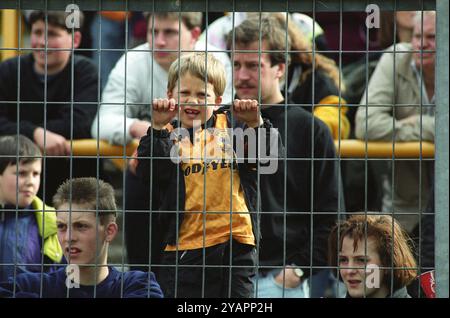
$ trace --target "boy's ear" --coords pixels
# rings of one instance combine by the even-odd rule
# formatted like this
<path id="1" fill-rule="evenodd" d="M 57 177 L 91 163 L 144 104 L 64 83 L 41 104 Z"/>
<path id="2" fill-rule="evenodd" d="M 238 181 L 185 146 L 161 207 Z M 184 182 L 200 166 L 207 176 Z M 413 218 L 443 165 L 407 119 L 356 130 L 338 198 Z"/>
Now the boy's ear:
<path id="1" fill-rule="evenodd" d="M 201 34 L 201 30 L 200 27 L 194 27 L 194 28 L 190 30 L 191 35 L 192 37 L 193 45 L 195 45 L 195 44 L 198 40 Z"/>
<path id="2" fill-rule="evenodd" d="M 221 106 L 222 100 L 222 96 L 217 96 L 215 100 L 215 104 L 217 107 L 217 108 Z"/>
<path id="3" fill-rule="evenodd" d="M 79 47 L 81 43 L 82 35 L 80 31 L 74 31 L 73 34 L 73 48 L 75 49 Z"/>
<path id="4" fill-rule="evenodd" d="M 173 95 L 171 91 L 167 91 L 167 98 L 169 99 L 173 97 Z"/>
<path id="5" fill-rule="evenodd" d="M 110 222 L 106 227 L 105 231 L 106 235 L 105 240 L 109 243 L 111 243 L 114 239 L 118 232 L 118 227 L 117 223 L 113 222 Z"/>
<path id="6" fill-rule="evenodd" d="M 285 63 L 281 63 L 277 65 L 278 69 L 276 74 L 278 79 L 282 78 L 284 76 L 286 69 L 286 65 Z"/>

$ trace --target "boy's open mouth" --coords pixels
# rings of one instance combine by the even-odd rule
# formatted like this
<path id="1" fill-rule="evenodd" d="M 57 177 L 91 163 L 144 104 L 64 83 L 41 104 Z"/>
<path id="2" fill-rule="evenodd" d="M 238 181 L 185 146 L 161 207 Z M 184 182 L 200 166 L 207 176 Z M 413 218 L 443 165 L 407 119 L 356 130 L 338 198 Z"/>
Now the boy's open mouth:
<path id="1" fill-rule="evenodd" d="M 185 109 L 185 112 L 188 114 L 194 114 L 196 115 L 200 113 L 200 112 L 199 110 L 191 109 Z"/>
<path id="2" fill-rule="evenodd" d="M 187 108 L 184 110 L 185 114 L 189 117 L 187 118 L 193 118 L 198 117 L 196 116 L 200 114 L 200 110 Z"/>

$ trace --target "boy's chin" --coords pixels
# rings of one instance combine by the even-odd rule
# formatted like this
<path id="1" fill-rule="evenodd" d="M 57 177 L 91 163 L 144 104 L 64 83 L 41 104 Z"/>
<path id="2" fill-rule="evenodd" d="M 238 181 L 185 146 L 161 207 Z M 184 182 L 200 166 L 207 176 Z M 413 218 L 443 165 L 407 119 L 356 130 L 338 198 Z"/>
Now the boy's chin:
<path id="1" fill-rule="evenodd" d="M 189 129 L 194 127 L 194 123 L 193 122 L 189 122 L 185 121 L 186 122 L 182 122 L 182 127 Z M 196 126 L 198 126 L 197 124 Z"/>
<path id="2" fill-rule="evenodd" d="M 203 120 L 197 119 L 193 120 L 187 119 L 189 120 L 182 120 L 182 127 L 185 128 L 189 129 L 191 128 L 195 128 L 199 127 L 204 124 L 205 120 L 201 119 Z"/>
<path id="3" fill-rule="evenodd" d="M 18 207 L 23 209 L 24 208 L 25 208 L 31 205 L 31 204 L 33 200 L 28 198 L 26 199 L 19 200 Z"/>

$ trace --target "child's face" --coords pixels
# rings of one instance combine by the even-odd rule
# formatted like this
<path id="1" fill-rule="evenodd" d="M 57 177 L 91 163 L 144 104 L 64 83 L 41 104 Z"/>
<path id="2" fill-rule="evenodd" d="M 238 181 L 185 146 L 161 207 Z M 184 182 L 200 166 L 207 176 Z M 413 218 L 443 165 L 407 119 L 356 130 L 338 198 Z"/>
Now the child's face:
<path id="1" fill-rule="evenodd" d="M 101 224 L 100 219 L 96 221 L 96 213 L 92 211 L 84 211 L 88 209 L 83 205 L 65 203 L 58 208 L 57 217 L 58 238 L 67 261 L 71 264 L 89 264 L 94 265 L 96 264 L 101 265 L 106 258 L 107 248 L 107 234 L 106 230 L 107 226 Z M 98 248 L 96 254 L 96 246 Z"/>
<path id="2" fill-rule="evenodd" d="M 205 81 L 188 73 L 180 77 L 179 88 L 178 86 L 178 82 L 172 92 L 168 92 L 168 97 L 176 99 L 178 104 L 187 103 L 191 105 L 182 105 L 180 108 L 180 120 L 182 124 L 182 127 L 188 128 L 192 128 L 195 124 L 202 124 L 211 118 L 215 105 L 219 105 L 222 100 L 221 96 L 216 96 L 214 90 L 212 83 L 207 83 L 205 92 Z M 205 107 L 205 103 L 210 104 Z"/>
<path id="3" fill-rule="evenodd" d="M 339 264 L 341 277 L 347 288 L 349 295 L 354 298 L 372 298 L 385 297 L 390 289 L 388 289 L 384 278 L 385 270 L 381 269 L 382 265 L 379 253 L 377 252 L 375 239 L 370 236 L 367 240 L 367 252 L 366 249 L 366 241 L 362 240 L 358 241 L 357 249 L 354 251 L 354 240 L 348 236 L 344 237 L 341 250 L 339 254 Z M 381 268 L 375 271 L 371 270 L 365 271 L 368 266 L 370 267 L 374 265 Z M 375 287 L 377 279 L 378 278 L 378 286 Z M 373 275 L 379 275 L 376 277 Z"/>
<path id="4" fill-rule="evenodd" d="M 0 203 L 5 204 L 17 205 L 18 207 L 23 208 L 29 206 L 39 190 L 41 170 L 41 159 L 36 160 L 25 164 L 19 162 L 19 165 L 12 164 L 8 165 L 4 171 L 0 176 Z"/>
<path id="5" fill-rule="evenodd" d="M 66 30 L 58 26 L 54 26 L 48 23 L 46 30 L 45 26 L 45 22 L 41 20 L 37 20 L 31 27 L 31 35 L 30 39 L 32 48 L 43 49 L 38 51 L 33 51 L 33 55 L 35 62 L 35 68 L 38 73 L 44 74 L 45 70 L 50 74 L 55 73 L 63 69 L 69 60 L 72 46 L 72 34 Z M 78 47 L 80 39 L 76 32 L 74 32 L 73 43 L 74 48 Z M 47 40 L 47 47 L 48 51 L 44 51 L 46 41 Z M 68 49 L 66 50 L 50 50 L 52 49 Z M 45 38 L 45 35 L 47 29 L 47 38 Z"/>

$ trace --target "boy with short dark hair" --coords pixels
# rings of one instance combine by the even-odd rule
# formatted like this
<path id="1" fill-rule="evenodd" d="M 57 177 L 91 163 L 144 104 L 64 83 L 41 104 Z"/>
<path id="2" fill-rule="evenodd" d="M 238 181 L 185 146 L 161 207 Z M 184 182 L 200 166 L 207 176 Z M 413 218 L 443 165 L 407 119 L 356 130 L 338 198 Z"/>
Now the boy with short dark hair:
<path id="1" fill-rule="evenodd" d="M 56 222 L 56 215 L 53 208 L 46 206 L 36 195 L 40 186 L 40 178 L 42 162 L 40 149 L 29 139 L 21 135 L 16 136 L 0 136 L 0 143 L 0 269 L 0 282 L 24 271 L 48 271 L 52 268 L 43 264 L 59 263 L 62 258 L 62 251 L 57 239 Z"/>
<path id="2" fill-rule="evenodd" d="M 256 185 L 258 165 L 236 160 L 236 145 L 245 140 L 237 138 L 233 145 L 227 129 L 239 125 L 250 130 L 260 127 L 270 128 L 270 123 L 263 121 L 258 111 L 258 103 L 253 100 L 235 100 L 233 106 L 234 123 L 229 111 L 224 109 L 214 112 L 214 108 L 221 103 L 226 81 L 224 66 L 211 55 L 192 53 L 181 57 L 170 66 L 166 99 L 155 99 L 153 103 L 152 126 L 141 140 L 138 150 L 139 162 L 136 173 L 143 178 L 146 185 L 153 181 L 153 200 L 158 201 L 160 216 L 158 224 L 153 227 L 153 231 L 158 231 L 165 236 L 160 250 L 151 253 L 163 252 L 161 261 L 165 266 L 159 269 L 160 282 L 166 297 L 251 297 L 253 292 L 252 278 L 255 272 L 255 247 L 258 230 L 255 211 L 257 196 Z M 171 134 L 176 132 L 175 128 L 187 132 L 174 140 Z M 244 149 L 248 149 L 249 144 L 257 140 L 252 140 L 245 143 Z M 178 120 L 172 121 L 176 115 Z M 182 162 L 177 161 L 182 156 Z"/>
<path id="3" fill-rule="evenodd" d="M 108 247 L 118 233 L 118 227 L 116 223 L 116 206 L 113 189 L 109 184 L 95 178 L 79 178 L 68 180 L 60 186 L 53 200 L 57 211 L 58 238 L 69 265 L 49 274 L 26 274 L 18 275 L 15 280 L 0 284 L 0 296 L 58 298 L 70 297 L 75 298 L 159 298 L 163 296 L 152 272 L 146 273 L 137 271 L 121 272 L 112 267 L 107 265 Z"/>

